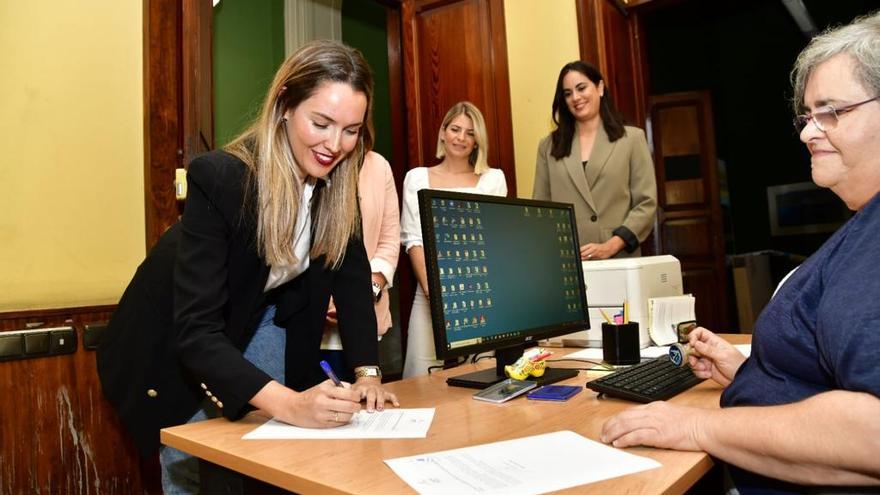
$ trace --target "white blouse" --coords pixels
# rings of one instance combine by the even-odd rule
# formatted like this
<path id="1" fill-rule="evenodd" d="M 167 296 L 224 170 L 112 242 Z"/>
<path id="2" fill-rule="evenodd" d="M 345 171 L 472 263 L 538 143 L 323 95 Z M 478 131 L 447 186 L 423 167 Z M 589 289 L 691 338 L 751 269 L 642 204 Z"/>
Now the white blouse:
<path id="1" fill-rule="evenodd" d="M 423 244 L 417 193 L 422 189 L 429 189 L 429 176 L 427 167 L 417 167 L 408 171 L 404 179 L 401 221 L 401 243 L 407 251 L 414 246 L 422 246 Z M 503 170 L 492 168 L 480 176 L 478 183 L 473 187 L 441 188 L 431 188 L 440 190 L 501 196 L 507 196 L 507 187 Z"/>
<path id="2" fill-rule="evenodd" d="M 289 265 L 272 265 L 264 290 L 266 292 L 290 280 L 294 279 L 303 273 L 309 268 L 311 239 L 310 225 L 311 219 L 311 201 L 315 187 L 315 181 L 311 180 L 305 183 L 302 194 L 300 207 L 295 227 L 296 231 L 294 243 L 294 253 L 298 260 L 297 264 Z"/>

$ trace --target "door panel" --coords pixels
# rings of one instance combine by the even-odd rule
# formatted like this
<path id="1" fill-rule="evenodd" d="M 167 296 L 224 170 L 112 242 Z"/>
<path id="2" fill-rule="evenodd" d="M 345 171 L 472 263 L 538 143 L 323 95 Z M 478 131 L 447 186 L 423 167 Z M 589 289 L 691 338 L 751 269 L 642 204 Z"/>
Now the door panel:
<path id="1" fill-rule="evenodd" d="M 161 494 L 158 464 L 152 459 L 141 459 L 110 404 L 103 396 L 98 378 L 95 354 L 86 335 L 101 335 L 96 328 L 109 319 L 114 306 L 94 306 L 0 313 L 0 338 L 10 338 L 10 331 L 70 327 L 73 331 L 75 351 L 67 354 L 49 355 L 45 349 L 40 356 L 0 361 L 0 390 L 5 391 L 3 419 L 0 423 L 0 494 L 69 494 L 96 495 Z"/>
<path id="2" fill-rule="evenodd" d="M 663 239 L 664 248 L 675 246 L 676 252 L 663 251 L 669 254 L 673 254 L 681 259 L 682 257 L 710 259 L 712 255 L 711 227 L 705 216 L 697 216 L 674 219 L 668 217 L 665 221 L 661 222 L 660 238 Z"/>
<path id="3" fill-rule="evenodd" d="M 638 14 L 621 6 L 618 0 L 576 0 L 581 59 L 597 66 L 606 79 L 606 84 L 617 107 L 630 123 L 643 128 L 645 121 L 646 68 L 642 62 L 645 58 L 641 32 L 641 22 Z"/>
<path id="4" fill-rule="evenodd" d="M 145 242 L 147 251 L 153 246 L 164 231 L 176 221 L 179 214 L 173 184 L 175 169 L 183 166 L 183 125 L 180 113 L 182 105 L 182 58 L 181 54 L 182 32 L 182 10 L 178 0 L 146 0 L 144 10 L 144 118 L 145 126 L 144 159 Z"/>
<path id="5" fill-rule="evenodd" d="M 712 111 L 709 95 L 705 91 L 652 96 L 649 103 L 655 147 L 654 156 L 658 187 L 658 201 L 661 212 L 654 238 L 660 252 L 675 255 L 681 262 L 685 289 L 696 297 L 697 311 L 696 316 L 701 325 L 718 330 L 729 330 L 725 257 L 717 175 Z"/>
<path id="6" fill-rule="evenodd" d="M 502 0 L 455 0 L 451 1 L 413 0 L 404 3 L 404 42 L 405 70 L 410 139 L 410 167 L 434 164 L 438 131 L 446 111 L 456 102 L 466 100 L 473 102 L 481 111 L 486 121 L 489 145 L 488 161 L 490 165 L 502 169 L 507 177 L 509 194 L 515 196 L 515 168 L 513 156 L 512 133 L 503 8 Z"/>
<path id="7" fill-rule="evenodd" d="M 700 179 L 692 179 L 688 180 L 682 180 L 668 181 L 662 186 L 664 190 L 666 198 L 666 204 L 672 206 L 679 206 L 691 204 L 701 204 L 705 202 L 705 192 L 703 186 L 703 181 Z"/>
<path id="8" fill-rule="evenodd" d="M 212 55 L 212 31 L 213 9 L 212 2 L 208 0 L 184 0 L 182 13 L 183 27 L 183 39 L 189 41 L 182 44 L 183 70 L 183 114 L 184 164 L 188 164 L 197 154 L 209 151 L 214 147 Z"/>

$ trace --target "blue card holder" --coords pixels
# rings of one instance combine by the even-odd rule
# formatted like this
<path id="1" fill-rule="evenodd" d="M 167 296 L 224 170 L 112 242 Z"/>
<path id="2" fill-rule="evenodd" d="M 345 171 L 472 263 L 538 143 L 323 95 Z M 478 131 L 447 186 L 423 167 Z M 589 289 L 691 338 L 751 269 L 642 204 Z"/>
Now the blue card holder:
<path id="1" fill-rule="evenodd" d="M 546 386 L 528 393 L 527 398 L 534 400 L 565 401 L 578 393 L 583 389 L 579 386 L 561 385 L 546 385 Z"/>

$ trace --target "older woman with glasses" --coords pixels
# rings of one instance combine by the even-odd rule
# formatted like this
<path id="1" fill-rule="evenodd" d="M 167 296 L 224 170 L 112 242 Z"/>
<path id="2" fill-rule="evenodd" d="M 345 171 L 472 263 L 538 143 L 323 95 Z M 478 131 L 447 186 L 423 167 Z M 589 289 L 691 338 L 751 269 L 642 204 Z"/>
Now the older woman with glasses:
<path id="1" fill-rule="evenodd" d="M 792 75 L 800 137 L 810 150 L 813 182 L 836 193 L 856 214 L 784 282 L 759 318 L 754 333 L 751 357 L 746 358 L 714 333 L 699 327 L 688 336 L 696 355 L 688 359 L 699 377 L 711 378 L 726 387 L 721 398 L 722 409 L 699 409 L 658 402 L 626 410 L 604 424 L 601 439 L 618 447 L 643 445 L 682 450 L 705 451 L 728 464 L 730 478 L 740 493 L 801 493 L 806 486 L 845 486 L 848 494 L 854 486 L 880 486 L 880 371 L 876 355 L 880 346 L 880 242 L 880 53 L 880 11 L 814 38 L 799 56 Z"/>
<path id="2" fill-rule="evenodd" d="M 857 108 L 863 105 L 880 99 L 879 95 L 866 100 L 841 107 L 836 107 L 828 105 L 821 107 L 814 112 L 809 113 L 796 116 L 794 123 L 799 135 L 809 123 L 813 122 L 820 131 L 825 132 L 834 129 L 837 125 L 840 116 Z"/>

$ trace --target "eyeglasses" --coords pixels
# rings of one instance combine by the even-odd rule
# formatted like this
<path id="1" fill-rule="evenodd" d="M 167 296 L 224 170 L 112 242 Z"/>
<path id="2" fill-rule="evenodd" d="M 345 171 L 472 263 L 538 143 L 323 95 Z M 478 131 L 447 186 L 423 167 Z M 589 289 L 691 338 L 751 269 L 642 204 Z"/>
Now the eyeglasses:
<path id="1" fill-rule="evenodd" d="M 794 120 L 795 129 L 799 133 L 812 121 L 817 128 L 823 132 L 827 132 L 833 129 L 837 126 L 840 115 L 844 114 L 851 111 L 864 104 L 880 99 L 880 94 L 870 99 L 839 108 L 828 106 L 821 107 L 814 112 L 796 116 Z"/>

